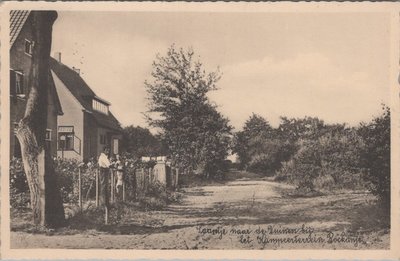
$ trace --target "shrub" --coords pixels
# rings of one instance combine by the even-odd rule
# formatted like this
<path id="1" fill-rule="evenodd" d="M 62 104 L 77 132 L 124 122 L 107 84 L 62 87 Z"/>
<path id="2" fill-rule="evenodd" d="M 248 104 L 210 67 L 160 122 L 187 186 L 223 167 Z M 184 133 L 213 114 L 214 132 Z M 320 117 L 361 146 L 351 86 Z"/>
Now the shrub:
<path id="1" fill-rule="evenodd" d="M 57 158 L 55 161 L 55 171 L 58 178 L 58 181 L 64 204 L 65 203 L 76 203 L 78 199 L 78 188 L 79 170 L 81 173 L 81 179 L 82 191 L 84 200 L 95 197 L 95 182 L 96 172 L 98 168 L 97 163 L 93 160 L 88 161 L 86 164 L 73 159 Z"/>
<path id="2" fill-rule="evenodd" d="M 10 192 L 10 204 L 12 208 L 21 208 L 28 207 L 30 200 L 29 188 L 26 177 L 24 171 L 22 160 L 19 158 L 12 157 L 10 164 L 10 180 L 9 184 Z"/>
<path id="3" fill-rule="evenodd" d="M 360 166 L 360 152 L 364 145 L 361 139 L 353 129 L 347 129 L 340 133 L 328 133 L 315 140 L 300 140 L 300 148 L 291 160 L 283 164 L 282 168 L 277 173 L 276 180 L 286 180 L 296 185 L 300 188 L 306 188 L 310 190 L 319 189 L 326 189 L 349 188 L 353 189 L 365 187 L 365 183 L 362 181 L 361 174 L 363 169 Z"/>
<path id="4" fill-rule="evenodd" d="M 383 112 L 381 116 L 375 118 L 368 124 L 362 124 L 359 129 L 359 133 L 363 138 L 366 145 L 362 152 L 362 164 L 366 169 L 364 177 L 368 183 L 368 187 L 372 193 L 378 196 L 382 203 L 384 203 L 388 208 L 390 205 L 390 136 L 390 109 L 383 105 Z"/>
<path id="5" fill-rule="evenodd" d="M 163 208 L 168 204 L 181 201 L 181 194 L 178 192 L 174 192 L 167 189 L 165 185 L 157 181 L 149 184 L 144 194 L 138 198 L 139 203 L 142 208 L 146 210 L 159 210 Z"/>
<path id="6" fill-rule="evenodd" d="M 74 159 L 56 158 L 54 161 L 54 167 L 57 177 L 61 195 L 64 203 L 76 203 L 78 199 L 78 181 L 79 169 L 81 169 L 82 190 L 85 201 L 95 196 L 95 173 L 97 169 L 96 163 L 92 160 L 85 164 Z M 18 158 L 13 158 L 10 163 L 10 203 L 12 207 L 28 207 L 30 200 L 30 193 L 25 173 L 23 167 L 22 160 Z"/>

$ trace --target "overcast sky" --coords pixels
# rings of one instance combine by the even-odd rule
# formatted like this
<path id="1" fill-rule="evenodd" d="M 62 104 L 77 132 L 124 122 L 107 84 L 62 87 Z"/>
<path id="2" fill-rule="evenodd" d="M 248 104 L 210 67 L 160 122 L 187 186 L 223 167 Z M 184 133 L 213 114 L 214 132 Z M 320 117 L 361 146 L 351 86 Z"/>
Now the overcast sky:
<path id="1" fill-rule="evenodd" d="M 112 103 L 111 110 L 124 126 L 133 125 L 147 126 L 142 113 L 146 111 L 145 89 L 143 82 L 147 79 L 151 80 L 151 65 L 157 53 L 165 54 L 168 47 L 174 43 L 178 47 L 192 46 L 208 70 L 214 70 L 219 66 L 223 75 L 218 85 L 220 89 L 210 94 L 210 98 L 219 106 L 219 110 L 230 119 L 235 129 L 240 129 L 247 118 L 254 112 L 263 116 L 275 126 L 279 123 L 279 116 L 298 117 L 317 116 L 329 123 L 346 123 L 353 125 L 361 121 L 367 121 L 380 113 L 380 104 L 389 102 L 389 17 L 382 13 L 326 13 L 322 14 L 308 13 L 298 14 L 290 13 L 218 13 L 102 12 L 59 12 L 59 16 L 54 25 L 52 52 L 61 51 L 63 63 L 70 67 L 74 66 L 81 69 L 81 75 L 97 95 Z"/>

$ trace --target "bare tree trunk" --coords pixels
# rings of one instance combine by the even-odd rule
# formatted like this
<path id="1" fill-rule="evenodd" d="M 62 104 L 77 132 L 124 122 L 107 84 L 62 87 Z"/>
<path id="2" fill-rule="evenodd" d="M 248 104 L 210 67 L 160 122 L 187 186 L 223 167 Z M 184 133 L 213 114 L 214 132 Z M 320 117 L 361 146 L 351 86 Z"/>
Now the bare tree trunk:
<path id="1" fill-rule="evenodd" d="M 57 16 L 56 11 L 32 11 L 32 40 L 34 44 L 32 58 L 32 65 L 30 71 L 29 85 L 30 91 L 27 102 L 24 118 L 20 121 L 16 135 L 21 146 L 21 150 L 24 168 L 30 190 L 31 202 L 34 223 L 40 225 L 54 227 L 62 225 L 65 219 L 61 196 L 58 188 L 52 160 L 48 152 L 49 150 L 46 146 L 45 137 L 47 122 L 49 75 L 49 59 L 51 46 L 52 30 L 52 26 Z"/>

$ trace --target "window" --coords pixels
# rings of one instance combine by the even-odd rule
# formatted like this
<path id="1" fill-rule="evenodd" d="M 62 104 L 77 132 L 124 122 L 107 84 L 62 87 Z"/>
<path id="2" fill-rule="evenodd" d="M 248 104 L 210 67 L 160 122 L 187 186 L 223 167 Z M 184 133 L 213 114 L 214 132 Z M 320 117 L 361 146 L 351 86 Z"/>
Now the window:
<path id="1" fill-rule="evenodd" d="M 22 71 L 10 70 L 10 95 L 16 95 L 20 97 L 24 97 L 24 75 Z"/>
<path id="2" fill-rule="evenodd" d="M 104 102 L 103 104 L 102 102 L 95 99 L 93 99 L 92 105 L 94 110 L 101 112 L 105 114 L 108 114 L 108 104 L 107 106 Z"/>
<path id="3" fill-rule="evenodd" d="M 51 141 L 52 131 L 51 129 L 46 129 L 46 133 L 45 140 L 47 141 Z"/>
<path id="4" fill-rule="evenodd" d="M 33 53 L 33 42 L 26 39 L 25 40 L 25 53 L 31 56 Z"/>
<path id="5" fill-rule="evenodd" d="M 59 126 L 58 131 L 58 150 L 66 151 L 69 150 L 74 150 L 74 127 L 72 126 Z"/>

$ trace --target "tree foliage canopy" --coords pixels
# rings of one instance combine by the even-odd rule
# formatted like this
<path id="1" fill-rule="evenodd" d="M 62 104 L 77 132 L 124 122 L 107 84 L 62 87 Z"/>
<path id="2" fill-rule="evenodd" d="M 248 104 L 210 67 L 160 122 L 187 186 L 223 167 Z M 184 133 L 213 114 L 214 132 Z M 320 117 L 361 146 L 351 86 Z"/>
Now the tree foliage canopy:
<path id="1" fill-rule="evenodd" d="M 225 117 L 218 112 L 215 105 L 211 103 L 207 96 L 210 91 L 217 89 L 216 84 L 220 77 L 219 71 L 206 73 L 201 62 L 195 59 L 194 50 L 177 49 L 172 45 L 165 56 L 158 55 L 153 63 L 152 81 L 146 81 L 145 86 L 148 93 L 148 109 L 147 118 L 150 125 L 160 129 L 162 137 L 166 143 L 172 156 L 185 172 L 190 173 L 196 170 L 207 175 L 213 175 L 219 168 L 220 164 L 226 157 L 228 153 L 231 127 Z"/>
<path id="2" fill-rule="evenodd" d="M 380 197 L 385 204 L 390 204 L 390 162 L 391 130 L 390 111 L 389 107 L 383 105 L 383 112 L 380 116 L 376 117 L 369 123 L 363 123 L 359 128 L 359 133 L 365 142 L 365 146 L 362 152 L 362 164 L 367 170 L 365 174 L 365 178 L 369 183 L 369 187 L 372 192 Z"/>
<path id="3" fill-rule="evenodd" d="M 159 137 L 152 134 L 147 128 L 143 128 L 139 126 L 136 127 L 131 125 L 124 128 L 123 131 L 123 141 L 122 145 L 125 151 L 136 157 L 149 156 L 159 156 L 166 153 L 165 149 Z"/>

